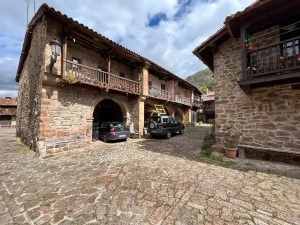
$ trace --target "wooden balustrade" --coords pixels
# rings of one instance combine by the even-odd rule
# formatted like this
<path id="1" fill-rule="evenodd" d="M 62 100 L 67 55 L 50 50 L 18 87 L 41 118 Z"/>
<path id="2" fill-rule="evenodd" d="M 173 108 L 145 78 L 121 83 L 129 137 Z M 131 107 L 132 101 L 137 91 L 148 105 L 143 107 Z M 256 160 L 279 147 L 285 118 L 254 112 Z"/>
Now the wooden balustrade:
<path id="1" fill-rule="evenodd" d="M 164 90 L 152 87 L 153 86 L 149 86 L 148 91 L 148 96 L 154 97 L 155 98 L 169 101 L 178 103 L 187 105 L 191 105 L 191 99 L 178 95 L 175 94 L 171 92 Z"/>
<path id="2" fill-rule="evenodd" d="M 100 87 L 101 88 L 111 89 L 128 93 L 136 94 L 140 94 L 140 86 L 139 82 L 128 79 L 109 73 L 102 71 L 103 70 L 93 68 L 72 62 L 67 60 L 65 61 L 66 65 L 66 70 L 64 76 L 64 80 L 69 83 L 82 83 Z"/>
<path id="3" fill-rule="evenodd" d="M 279 74 L 288 73 L 294 71 L 300 71 L 300 56 L 299 51 L 300 47 L 299 43 L 300 37 L 295 38 L 284 41 L 277 44 L 271 45 L 253 50 L 246 53 L 247 55 L 246 59 L 247 61 L 247 79 L 258 76 L 272 74 Z"/>
<path id="4" fill-rule="evenodd" d="M 16 113 L 17 109 L 15 108 L 0 108 L 0 116 L 9 115 L 16 115 Z"/>

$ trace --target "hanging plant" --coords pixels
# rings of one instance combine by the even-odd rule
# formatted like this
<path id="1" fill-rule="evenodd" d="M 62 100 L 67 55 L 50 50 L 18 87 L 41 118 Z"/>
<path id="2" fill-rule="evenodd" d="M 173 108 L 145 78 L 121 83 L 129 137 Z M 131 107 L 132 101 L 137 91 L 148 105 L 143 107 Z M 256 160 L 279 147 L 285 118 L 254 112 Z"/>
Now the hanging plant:
<path id="1" fill-rule="evenodd" d="M 76 83 L 76 78 L 75 74 L 71 73 L 73 72 L 68 72 L 64 79 L 67 83 L 72 84 Z"/>

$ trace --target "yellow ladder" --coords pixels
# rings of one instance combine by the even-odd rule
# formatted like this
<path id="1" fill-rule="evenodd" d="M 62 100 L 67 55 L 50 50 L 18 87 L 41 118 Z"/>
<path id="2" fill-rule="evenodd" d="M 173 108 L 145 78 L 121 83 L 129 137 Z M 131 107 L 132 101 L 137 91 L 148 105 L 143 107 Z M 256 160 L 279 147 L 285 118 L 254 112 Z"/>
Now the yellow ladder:
<path id="1" fill-rule="evenodd" d="M 154 105 L 156 110 L 159 116 L 160 115 L 166 115 L 166 112 L 163 106 L 164 105 L 158 105 L 156 104 Z"/>

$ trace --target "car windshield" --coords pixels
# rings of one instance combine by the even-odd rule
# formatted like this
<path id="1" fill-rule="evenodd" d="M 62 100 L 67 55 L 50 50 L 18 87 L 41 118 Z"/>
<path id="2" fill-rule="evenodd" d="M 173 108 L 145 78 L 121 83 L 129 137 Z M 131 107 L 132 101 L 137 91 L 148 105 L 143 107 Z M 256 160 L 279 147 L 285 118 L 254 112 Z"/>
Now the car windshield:
<path id="1" fill-rule="evenodd" d="M 157 123 L 161 123 L 161 117 L 151 117 L 150 120 L 150 122 L 154 122 L 153 121 Z"/>

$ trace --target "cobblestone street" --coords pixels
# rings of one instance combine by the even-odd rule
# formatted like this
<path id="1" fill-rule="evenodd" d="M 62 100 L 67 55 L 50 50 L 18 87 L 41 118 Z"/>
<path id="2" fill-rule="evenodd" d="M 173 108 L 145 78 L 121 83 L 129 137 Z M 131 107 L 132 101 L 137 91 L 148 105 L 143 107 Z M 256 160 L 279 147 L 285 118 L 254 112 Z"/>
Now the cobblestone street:
<path id="1" fill-rule="evenodd" d="M 57 224 L 61 225 L 78 224 L 161 224 L 165 225 L 202 224 L 255 224 L 259 225 L 272 224 L 277 225 L 300 224 L 300 180 L 286 177 L 251 171 L 245 172 L 203 163 L 193 160 L 195 153 L 199 150 L 204 132 L 203 128 L 188 128 L 196 130 L 186 132 L 184 136 L 177 136 L 167 140 L 130 140 L 126 142 L 108 143 L 97 142 L 93 145 L 58 154 L 44 159 L 35 158 L 33 153 L 15 141 L 14 129 L 1 129 L 0 134 L 1 145 L 0 150 L 0 224 Z M 187 151 L 184 155 L 175 148 Z"/>

